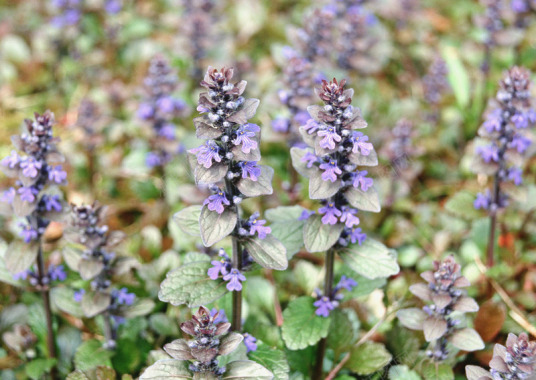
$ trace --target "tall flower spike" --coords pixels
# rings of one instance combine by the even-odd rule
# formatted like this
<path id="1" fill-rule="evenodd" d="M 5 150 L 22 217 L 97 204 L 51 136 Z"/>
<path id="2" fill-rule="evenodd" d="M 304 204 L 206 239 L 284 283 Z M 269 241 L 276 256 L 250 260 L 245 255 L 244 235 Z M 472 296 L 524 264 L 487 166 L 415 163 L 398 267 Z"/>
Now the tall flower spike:
<path id="1" fill-rule="evenodd" d="M 150 123 L 152 130 L 151 149 L 146 158 L 146 162 L 149 167 L 162 167 L 176 154 L 180 151 L 180 146 L 176 139 L 176 126 L 173 119 L 185 116 L 189 111 L 184 101 L 173 96 L 178 86 L 177 76 L 165 58 L 161 55 L 157 55 L 151 60 L 147 76 L 144 81 L 144 98 L 138 109 L 138 117 L 146 122 Z"/>
<path id="2" fill-rule="evenodd" d="M 181 375 L 187 374 L 194 378 L 205 378 L 218 379 L 227 374 L 233 373 L 232 377 L 239 375 L 254 375 L 260 378 L 270 378 L 274 375 L 261 365 L 255 362 L 247 360 L 241 360 L 237 362 L 230 362 L 223 366 L 219 364 L 218 356 L 227 355 L 235 351 L 246 336 L 246 346 L 248 350 L 256 349 L 255 338 L 247 334 L 243 336 L 235 332 L 229 332 L 231 324 L 226 321 L 224 312 L 213 309 L 213 312 L 202 306 L 192 315 L 192 319 L 179 325 L 182 331 L 192 337 L 192 339 L 178 339 L 165 345 L 164 349 L 174 362 L 183 362 L 172 365 L 173 367 L 182 368 Z M 171 359 L 164 359 L 157 362 L 145 370 L 139 380 L 160 378 L 163 370 L 169 367 Z M 220 313 L 224 314 L 222 318 Z"/>
<path id="3" fill-rule="evenodd" d="M 295 41 L 301 56 L 310 62 L 316 62 L 327 59 L 332 49 L 333 39 L 333 31 L 335 19 L 335 12 L 329 7 L 325 7 L 321 9 L 315 9 L 311 15 L 304 20 L 303 28 L 296 31 Z"/>
<path id="4" fill-rule="evenodd" d="M 536 125 L 536 110 L 534 106 L 534 99 L 531 95 L 531 88 L 530 73 L 526 68 L 514 67 L 505 73 L 501 81 L 495 100 L 491 102 L 482 125 L 478 131 L 479 137 L 476 141 L 476 156 L 473 168 L 476 173 L 494 176 L 492 192 L 486 191 L 478 195 L 474 204 L 475 208 L 487 210 L 492 221 L 491 226 L 490 240 L 488 248 L 488 264 L 493 265 L 493 252 L 496 216 L 497 211 L 507 205 L 509 188 L 520 184 L 522 180 L 521 175 L 523 162 L 529 152 L 529 146 L 533 143 L 528 130 Z"/>
<path id="5" fill-rule="evenodd" d="M 423 330 L 426 341 L 431 343 L 426 353 L 429 358 L 438 362 L 446 360 L 449 356 L 448 343 L 463 351 L 473 351 L 483 349 L 484 344 L 477 332 L 473 329 L 460 327 L 461 320 L 452 316 L 452 312 L 465 313 L 478 311 L 479 307 L 475 300 L 467 296 L 461 288 L 469 287 L 470 283 L 461 273 L 461 266 L 455 262 L 453 257 L 449 256 L 442 262 L 434 261 L 434 271 L 427 271 L 420 275 L 428 284 L 421 283 L 410 286 L 410 291 L 427 304 L 422 309 L 414 308 L 400 310 L 397 315 L 401 323 L 408 328 L 416 330 Z"/>
<path id="6" fill-rule="evenodd" d="M 447 80 L 448 69 L 445 61 L 440 56 L 436 56 L 433 60 L 428 69 L 426 74 L 422 79 L 425 101 L 435 107 L 439 104 L 444 94 L 449 88 L 449 84 Z"/>
<path id="7" fill-rule="evenodd" d="M 521 333 L 518 337 L 514 334 L 510 333 L 506 342 L 506 346 L 496 344 L 493 351 L 493 357 L 489 364 L 490 371 L 484 370 L 483 368 L 471 365 L 466 366 L 466 374 L 468 380 L 501 380 L 506 379 L 517 380 L 532 379 L 536 373 L 536 341 L 529 341 L 529 336 L 525 333 Z"/>
<path id="8" fill-rule="evenodd" d="M 504 10 L 504 0 L 480 0 L 480 2 L 485 8 L 483 13 L 477 20 L 477 25 L 484 29 L 486 34 L 484 42 L 485 56 L 481 66 L 482 71 L 487 75 L 490 69 L 492 52 L 494 47 L 499 43 L 500 34 L 504 28 L 504 23 L 502 19 Z"/>

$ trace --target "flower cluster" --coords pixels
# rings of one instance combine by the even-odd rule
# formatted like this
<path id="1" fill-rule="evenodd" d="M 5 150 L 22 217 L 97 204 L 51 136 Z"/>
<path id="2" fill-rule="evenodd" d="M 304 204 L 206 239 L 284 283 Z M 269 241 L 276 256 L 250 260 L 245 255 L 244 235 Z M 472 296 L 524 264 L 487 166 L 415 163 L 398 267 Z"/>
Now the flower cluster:
<path id="1" fill-rule="evenodd" d="M 520 185 L 522 181 L 522 170 L 521 165 L 532 143 L 528 130 L 536 125 L 536 112 L 530 92 L 530 74 L 528 70 L 518 67 L 512 67 L 504 76 L 500 83 L 500 88 L 491 109 L 487 112 L 485 120 L 478 132 L 482 140 L 477 142 L 477 161 L 475 167 L 478 172 L 494 176 L 494 187 L 493 192 L 488 191 L 478 194 L 473 206 L 478 209 L 483 209 L 493 212 L 507 204 L 507 196 L 503 188 L 506 182 L 511 182 L 515 185 Z"/>
<path id="2" fill-rule="evenodd" d="M 220 259 L 211 261 L 212 266 L 208 271 L 209 279 L 215 280 L 221 277 L 227 284 L 226 286 L 229 291 L 242 291 L 242 282 L 246 281 L 246 278 L 239 269 L 233 268 L 231 260 L 225 250 L 219 249 L 218 255 Z M 251 259 L 246 250 L 243 250 L 243 256 L 242 263 L 243 261 L 242 271 L 251 263 Z"/>
<path id="3" fill-rule="evenodd" d="M 311 148 L 302 149 L 295 147 L 291 149 L 293 164 L 298 172 L 310 178 L 309 194 L 312 199 L 322 199 L 323 206 L 317 211 L 322 217 L 322 223 L 332 225 L 340 224 L 344 225 L 338 244 L 345 246 L 351 243 L 362 243 L 365 237 L 358 226 L 360 222 L 357 209 L 379 212 L 379 203 L 371 178 L 367 177 L 368 171 L 356 169 L 360 166 L 377 166 L 377 155 L 367 136 L 356 130 L 368 126 L 361 117 L 360 110 L 350 105 L 354 90 L 344 90 L 345 80 L 338 83 L 335 79 L 331 82 L 323 81 L 321 89 L 317 92 L 324 103 L 323 107 L 311 105 L 308 109 L 312 119 L 299 129 L 305 141 Z M 368 202 L 361 202 L 365 197 Z"/>
<path id="4" fill-rule="evenodd" d="M 436 56 L 430 65 L 426 74 L 422 80 L 423 84 L 424 96 L 425 101 L 433 106 L 437 106 L 440 102 L 444 94 L 449 88 L 449 84 L 447 79 L 448 69 L 445 61 L 441 57 Z"/>
<path id="5" fill-rule="evenodd" d="M 37 288 L 49 286 L 52 281 L 56 281 L 63 282 L 67 277 L 67 273 L 66 273 L 63 265 L 56 265 L 50 264 L 47 269 L 47 271 L 40 279 L 38 273 L 33 269 L 28 269 L 12 276 L 14 280 L 26 280 L 33 286 Z"/>
<path id="6" fill-rule="evenodd" d="M 352 288 L 357 286 L 357 282 L 352 279 L 347 277 L 343 275 L 337 285 L 332 290 L 330 295 L 324 295 L 320 289 L 316 289 L 315 292 L 317 298 L 313 305 L 317 308 L 315 314 L 326 318 L 329 317 L 330 312 L 336 308 L 339 304 L 339 301 L 342 300 L 343 296 L 340 292 L 343 288 L 344 289 L 351 292 Z"/>
<path id="7" fill-rule="evenodd" d="M 469 287 L 470 283 L 461 273 L 461 266 L 455 262 L 453 257 L 449 256 L 442 262 L 434 261 L 434 271 L 422 272 L 421 276 L 428 284 L 421 283 L 412 285 L 409 290 L 416 296 L 428 304 L 421 309 L 404 309 L 397 314 L 401 323 L 411 329 L 423 330 L 426 341 L 433 342 L 433 346 L 426 352 L 427 356 L 436 361 L 442 361 L 447 359 L 449 353 L 447 343 L 456 334 L 468 334 L 475 335 L 479 338 L 477 333 L 470 329 L 460 329 L 461 320 L 452 316 L 452 312 L 464 313 L 478 311 L 479 307 L 475 300 L 467 296 L 461 288 Z M 409 323 L 405 317 L 409 314 L 423 322 L 417 324 Z M 460 348 L 468 351 L 483 348 L 483 342 L 481 347 L 470 348 L 466 347 Z M 456 342 L 452 342 L 456 347 Z"/>
<path id="8" fill-rule="evenodd" d="M 56 16 L 54 16 L 51 22 L 54 26 L 58 28 L 62 28 L 78 24 L 80 20 L 82 13 L 82 0 L 52 0 L 51 2 L 52 6 L 55 10 Z"/>
<path id="9" fill-rule="evenodd" d="M 100 134 L 101 120 L 101 114 L 98 105 L 93 101 L 85 97 L 80 103 L 78 110 L 76 125 L 78 127 L 83 131 L 84 144 L 88 147 L 88 150 L 92 150 L 101 142 L 102 138 Z"/>
<path id="10" fill-rule="evenodd" d="M 165 58 L 161 55 L 157 55 L 151 60 L 147 75 L 144 81 L 144 89 L 145 93 L 144 98 L 138 109 L 138 117 L 145 121 L 150 122 L 155 136 L 151 142 L 152 151 L 146 156 L 146 162 L 149 167 L 163 166 L 180 150 L 176 140 L 176 125 L 172 122 L 175 118 L 184 116 L 188 111 L 186 104 L 183 100 L 177 98 L 173 95 L 176 90 L 178 85 L 177 76 Z"/>
<path id="11" fill-rule="evenodd" d="M 325 7 L 320 9 L 315 9 L 312 14 L 305 19 L 303 24 L 303 28 L 298 30 L 295 39 L 301 54 L 308 62 L 316 62 L 328 57 L 333 45 L 333 32 L 336 16 L 332 7 Z"/>
<path id="12" fill-rule="evenodd" d="M 287 61 L 283 71 L 284 89 L 279 90 L 278 94 L 281 103 L 285 105 L 289 112 L 289 117 L 277 117 L 272 123 L 272 127 L 276 132 L 288 134 L 288 142 L 290 146 L 295 146 L 299 137 L 298 131 L 299 126 L 304 125 L 310 118 L 305 108 L 312 102 L 313 92 L 313 71 L 312 64 L 304 58 L 298 56 L 293 49 L 289 47 L 286 51 Z"/>
<path id="13" fill-rule="evenodd" d="M 527 333 L 521 333 L 518 337 L 514 334 L 510 333 L 506 342 L 506 346 L 496 344 L 493 351 L 493 357 L 490 363 L 490 370 L 489 372 L 479 367 L 473 366 L 466 366 L 466 372 L 468 380 L 523 380 L 533 378 L 536 373 L 536 341 L 529 341 Z"/>
<path id="14" fill-rule="evenodd" d="M 408 168 L 410 158 L 418 154 L 418 150 L 414 145 L 413 140 L 415 136 L 415 131 L 412 122 L 406 119 L 401 119 L 396 123 L 395 127 L 390 130 L 385 144 L 382 148 L 382 156 L 388 157 L 391 167 L 397 172 L 402 171 Z"/>
<path id="15" fill-rule="evenodd" d="M 35 120 L 25 120 L 27 132 L 12 137 L 13 144 L 23 155 L 14 150 L 0 162 L 1 169 L 10 177 L 17 178 L 14 186 L 3 192 L 1 199 L 2 207 L 6 211 L 13 211 L 17 217 L 25 217 L 26 221 L 20 225 L 21 229 L 20 235 L 27 243 L 39 240 L 52 219 L 60 216 L 63 208 L 59 195 L 52 195 L 50 191 L 44 191 L 54 185 L 62 185 L 66 183 L 67 175 L 61 164 L 64 160 L 63 156 L 57 151 L 56 144 L 60 139 L 53 137 L 52 127 L 54 123 L 54 114 L 48 111 L 41 115 L 35 113 Z"/>
<path id="16" fill-rule="evenodd" d="M 484 12 L 476 22 L 484 29 L 486 33 L 484 44 L 486 51 L 486 56 L 484 61 L 482 64 L 482 69 L 484 72 L 488 72 L 491 64 L 490 59 L 491 51 L 499 42 L 501 32 L 504 28 L 504 23 L 502 19 L 502 15 L 504 11 L 504 2 L 501 0 L 479 0 L 485 8 Z"/>

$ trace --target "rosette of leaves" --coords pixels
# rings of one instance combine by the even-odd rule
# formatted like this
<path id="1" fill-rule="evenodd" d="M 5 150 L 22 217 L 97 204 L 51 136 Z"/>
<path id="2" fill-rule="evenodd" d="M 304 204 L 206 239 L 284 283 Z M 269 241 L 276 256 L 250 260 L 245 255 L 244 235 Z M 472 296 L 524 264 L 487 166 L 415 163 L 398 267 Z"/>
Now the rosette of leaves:
<path id="1" fill-rule="evenodd" d="M 469 281 L 461 274 L 461 266 L 455 262 L 453 257 L 449 256 L 442 262 L 434 261 L 434 271 L 423 272 L 420 276 L 428 282 L 411 285 L 410 291 L 427 304 L 422 308 L 412 308 L 399 310 L 396 315 L 403 326 L 415 330 L 422 330 L 426 341 L 430 343 L 430 347 L 426 352 L 427 357 L 436 362 L 442 362 L 453 357 L 450 353 L 452 347 L 464 351 L 473 351 L 483 349 L 484 344 L 480 336 L 473 328 L 461 327 L 465 313 L 478 311 L 479 307 L 475 300 L 467 295 L 462 289 L 470 285 Z"/>
<path id="2" fill-rule="evenodd" d="M 493 189 L 478 194 L 474 203 L 475 209 L 485 209 L 489 214 L 491 222 L 487 254 L 489 267 L 493 265 L 497 211 L 507 206 L 508 200 L 518 198 L 517 187 L 522 184 L 523 164 L 530 152 L 533 138 L 531 130 L 536 124 L 536 110 L 531 92 L 531 84 L 530 73 L 527 69 L 516 66 L 507 71 L 499 83 L 500 87 L 485 116 L 485 120 L 477 132 L 479 136 L 476 140 L 475 159 L 472 168 L 476 173 L 493 177 Z"/>
<path id="3" fill-rule="evenodd" d="M 90 318 L 102 315 L 104 322 L 105 344 L 107 348 L 115 348 L 115 340 L 117 327 L 124 319 L 148 314 L 154 307 L 153 301 L 146 299 L 138 299 L 124 290 L 118 291 L 113 289 L 114 280 L 127 276 L 135 269 L 139 267 L 139 263 L 135 259 L 127 257 L 119 257 L 111 250 L 124 239 L 124 233 L 117 231 L 110 231 L 108 226 L 104 222 L 107 207 L 100 206 L 95 203 L 91 205 L 72 205 L 70 225 L 65 229 L 65 238 L 71 243 L 63 249 L 63 255 L 70 268 L 79 273 L 82 279 L 90 282 L 89 290 L 81 289 L 75 293 L 74 298 L 79 303 L 83 316 Z M 79 308 L 70 303 L 62 302 L 58 306 L 68 312 L 77 314 Z"/>
<path id="4" fill-rule="evenodd" d="M 169 273 L 166 280 L 162 283 L 159 295 L 160 299 L 176 305 L 185 303 L 192 307 L 211 302 L 225 294 L 231 288 L 224 285 L 225 274 L 244 281 L 242 273 L 247 263 L 253 261 L 265 268 L 283 270 L 288 264 L 285 247 L 270 234 L 270 228 L 264 226 L 265 222 L 256 212 L 250 218 L 242 218 L 240 204 L 244 199 L 273 193 L 271 182 L 274 172 L 272 168 L 257 163 L 260 159 L 260 127 L 247 121 L 254 116 L 259 103 L 258 99 L 247 99 L 242 96 L 247 82 L 231 83 L 234 69 L 226 68 L 219 70 L 210 67 L 201 85 L 208 90 L 200 94 L 197 109 L 205 115 L 194 119 L 197 137 L 207 140 L 201 147 L 189 150 L 189 157 L 197 184 L 208 185 L 213 193 L 204 201 L 203 206 L 193 206 L 183 209 L 173 217 L 184 232 L 200 236 L 205 247 L 212 246 L 228 236 L 232 238 L 232 262 L 227 268 L 229 273 L 223 272 L 212 281 L 207 275 L 212 265 L 209 256 L 205 256 L 206 260 L 198 260 Z M 240 307 L 236 306 L 233 316 L 233 327 L 240 328 Z M 241 285 L 236 289 L 238 295 L 234 297 L 235 305 L 240 305 Z"/>
<path id="5" fill-rule="evenodd" d="M 489 364 L 490 368 L 489 371 L 477 366 L 470 365 L 466 366 L 466 375 L 468 380 L 529 380 L 536 379 L 536 341 L 529 341 L 527 333 L 521 333 L 518 337 L 514 334 L 510 333 L 507 338 L 506 345 L 496 344 L 493 351 L 493 356 Z"/>
<path id="6" fill-rule="evenodd" d="M 212 315 L 208 309 L 202 306 L 193 316 L 191 320 L 181 324 L 182 331 L 194 338 L 189 340 L 179 339 L 165 345 L 164 350 L 173 358 L 160 360 L 145 370 L 139 379 L 194 379 L 198 380 L 235 379 L 249 379 L 268 380 L 273 378 L 273 374 L 263 366 L 253 361 L 244 360 L 230 361 L 224 366 L 219 365 L 219 357 L 228 355 L 235 351 L 244 338 L 241 334 L 229 331 L 231 324 L 227 322 L 217 322 L 218 312 Z"/>

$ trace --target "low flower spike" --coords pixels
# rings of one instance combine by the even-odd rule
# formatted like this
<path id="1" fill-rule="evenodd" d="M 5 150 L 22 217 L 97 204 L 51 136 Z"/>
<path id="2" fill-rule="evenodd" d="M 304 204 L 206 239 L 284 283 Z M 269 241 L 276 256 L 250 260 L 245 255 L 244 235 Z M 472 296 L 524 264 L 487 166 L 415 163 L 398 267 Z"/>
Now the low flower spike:
<path id="1" fill-rule="evenodd" d="M 312 119 L 299 128 L 304 141 L 310 146 L 306 148 L 292 147 L 291 154 L 294 168 L 301 174 L 309 178 L 309 196 L 313 199 L 320 199 L 322 203 L 317 215 L 310 215 L 308 222 L 312 223 L 319 218 L 324 225 L 331 225 L 333 230 L 339 235 L 339 239 L 334 241 L 332 245 L 345 246 L 351 243 L 362 243 L 365 236 L 358 227 L 359 223 L 358 210 L 380 212 L 380 206 L 377 193 L 372 185 L 373 181 L 366 170 L 357 170 L 361 166 L 376 166 L 378 162 L 376 153 L 367 136 L 355 129 L 366 128 L 367 124 L 361 117 L 360 110 L 350 105 L 353 93 L 352 89 L 344 90 L 345 80 L 339 82 L 335 79 L 330 82 L 323 81 L 322 88 L 315 90 L 325 106 L 309 106 L 308 111 Z M 306 237 L 305 244 L 308 251 L 316 251 Z M 323 247 L 317 251 L 329 249 L 331 247 Z"/>
<path id="2" fill-rule="evenodd" d="M 443 96 L 450 88 L 447 78 L 448 70 L 446 63 L 440 56 L 435 57 L 422 80 L 424 93 L 424 98 L 426 102 L 435 107 L 440 103 Z"/>
<path id="3" fill-rule="evenodd" d="M 317 308 L 315 312 L 316 315 L 321 316 L 327 318 L 334 309 L 339 306 L 340 300 L 342 300 L 343 296 L 340 292 L 344 289 L 350 291 L 358 285 L 356 281 L 343 275 L 340 280 L 338 284 L 332 290 L 331 294 L 328 296 L 324 295 L 318 288 L 315 291 L 317 298 L 313 305 Z"/>
<path id="4" fill-rule="evenodd" d="M 146 164 L 150 167 L 164 166 L 173 156 L 179 152 L 180 146 L 176 139 L 176 126 L 174 123 L 174 119 L 185 116 L 189 111 L 184 101 L 174 96 L 178 83 L 177 77 L 167 60 L 162 55 L 157 55 L 151 60 L 147 76 L 144 81 L 144 98 L 138 109 L 138 117 L 150 124 L 152 128 L 151 149 L 146 158 Z"/>
<path id="5" fill-rule="evenodd" d="M 164 349 L 174 360 L 160 360 L 145 370 L 139 379 L 157 379 L 161 369 L 165 368 L 168 375 L 182 377 L 186 374 L 195 378 L 219 379 L 223 375 L 232 372 L 236 378 L 248 375 L 248 377 L 255 376 L 264 379 L 273 376 L 270 371 L 255 362 L 249 361 L 230 362 L 224 366 L 220 366 L 217 357 L 223 355 L 227 355 L 233 352 L 245 338 L 247 347 L 252 350 L 256 349 L 256 339 L 247 334 L 243 336 L 234 332 L 229 332 L 231 324 L 225 321 L 219 322 L 219 311 L 211 312 L 202 305 L 190 320 L 181 324 L 181 330 L 193 338 L 189 340 L 183 339 L 178 339 L 164 346 Z M 183 363 L 173 364 L 171 370 L 177 368 L 177 373 L 171 373 L 169 364 L 173 361 L 179 361 Z"/>
<path id="6" fill-rule="evenodd" d="M 500 88 L 493 103 L 487 113 L 484 122 L 478 132 L 480 138 L 476 142 L 476 158 L 474 168 L 476 173 L 494 176 L 494 188 L 492 192 L 487 191 L 478 195 L 473 206 L 478 209 L 484 209 L 492 213 L 507 205 L 509 187 L 521 185 L 522 181 L 522 161 L 527 158 L 532 141 L 528 130 L 536 125 L 536 110 L 531 92 L 530 71 L 520 67 L 514 67 L 507 71 L 500 82 Z"/>
<path id="7" fill-rule="evenodd" d="M 507 338 L 506 347 L 499 344 L 494 345 L 493 357 L 489 364 L 491 370 L 487 371 L 480 367 L 471 365 L 466 366 L 466 375 L 468 380 L 523 380 L 534 379 L 536 375 L 536 341 L 529 341 L 527 333 L 521 333 L 518 337 L 514 334 L 510 333 Z"/>
<path id="8" fill-rule="evenodd" d="M 427 284 L 421 283 L 410 286 L 410 291 L 427 304 L 422 309 L 414 308 L 400 310 L 397 315 L 402 325 L 408 328 L 416 330 L 423 330 L 426 341 L 432 344 L 426 352 L 427 356 L 436 361 L 445 361 L 449 356 L 447 342 L 464 351 L 474 351 L 484 348 L 484 344 L 476 331 L 472 329 L 459 327 L 461 320 L 451 316 L 453 312 L 463 313 L 479 311 L 478 304 L 461 289 L 470 286 L 469 282 L 461 273 L 461 266 L 455 262 L 451 255 L 442 262 L 434 262 L 434 271 L 428 271 L 421 274 L 422 278 L 426 280 Z"/>

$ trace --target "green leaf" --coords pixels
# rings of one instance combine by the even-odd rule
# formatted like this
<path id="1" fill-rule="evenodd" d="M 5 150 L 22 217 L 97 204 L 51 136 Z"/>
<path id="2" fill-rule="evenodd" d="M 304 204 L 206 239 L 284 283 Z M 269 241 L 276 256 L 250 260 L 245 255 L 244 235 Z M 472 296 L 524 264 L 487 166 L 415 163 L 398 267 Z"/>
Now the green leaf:
<path id="1" fill-rule="evenodd" d="M 265 213 L 266 219 L 270 221 L 271 234 L 279 240 L 285 247 L 287 251 L 287 257 L 290 258 L 302 248 L 304 244 L 303 239 L 303 228 L 306 221 L 298 220 L 302 213 L 305 209 L 300 206 L 281 206 L 276 208 L 267 210 Z"/>
<path id="2" fill-rule="evenodd" d="M 265 268 L 280 270 L 286 269 L 288 265 L 288 261 L 286 253 L 286 249 L 282 243 L 278 241 L 275 237 L 270 234 L 261 240 L 257 237 L 247 239 L 243 241 L 244 246 L 255 261 L 260 265 Z"/>
<path id="3" fill-rule="evenodd" d="M 478 332 L 473 329 L 469 328 L 464 328 L 455 331 L 449 339 L 450 343 L 452 344 L 457 348 L 464 351 L 475 351 L 484 349 L 485 345 L 483 341 Z"/>
<path id="4" fill-rule="evenodd" d="M 360 375 L 370 375 L 380 370 L 388 364 L 392 360 L 392 356 L 386 349 L 384 345 L 376 342 L 367 342 L 353 349 L 350 353 L 350 357 L 348 361 L 345 365 L 345 367 Z"/>
<path id="5" fill-rule="evenodd" d="M 102 347 L 102 343 L 100 341 L 92 339 L 82 343 L 78 349 L 75 355 L 74 360 L 75 367 L 77 370 L 84 371 L 94 369 L 99 366 L 104 365 L 111 366 L 110 359 L 113 355 L 113 352 Z"/>
<path id="6" fill-rule="evenodd" d="M 303 230 L 303 238 L 307 251 L 312 252 L 322 252 L 331 248 L 338 240 L 344 227 L 344 224 L 338 223 L 333 225 L 322 223 L 322 218 L 319 214 L 314 214 L 307 219 Z"/>
<path id="7" fill-rule="evenodd" d="M 172 318 L 163 313 L 153 313 L 149 318 L 149 325 L 158 335 L 163 336 L 175 336 L 179 334 L 179 330 L 176 321 Z"/>
<path id="8" fill-rule="evenodd" d="M 160 360 L 155 363 L 144 371 L 140 377 L 140 380 L 153 380 L 176 379 L 194 379 L 188 368 L 189 363 L 186 361 L 182 361 L 170 359 L 166 359 L 164 360 Z"/>
<path id="9" fill-rule="evenodd" d="M 241 380 L 249 379 L 262 380 L 269 380 L 273 379 L 273 374 L 267 369 L 261 365 L 253 361 L 235 361 L 226 365 L 226 371 L 223 376 L 222 380 L 230 379 Z"/>
<path id="10" fill-rule="evenodd" d="M 288 380 L 290 368 L 288 363 L 284 352 L 275 348 L 271 348 L 263 343 L 259 343 L 256 351 L 252 351 L 249 355 L 250 359 L 260 364 L 272 372 L 274 376 L 274 380 Z"/>
<path id="11" fill-rule="evenodd" d="M 402 325 L 410 329 L 417 330 L 422 330 L 424 321 L 428 316 L 422 309 L 416 308 L 410 308 L 406 309 L 402 309 L 396 312 L 397 317 Z"/>
<path id="12" fill-rule="evenodd" d="M 352 245 L 338 250 L 339 254 L 345 263 L 353 270 L 359 274 L 371 279 L 380 278 L 385 278 L 398 273 L 400 269 L 397 263 L 397 259 L 395 251 L 372 239 L 367 238 L 361 246 L 357 245 Z"/>
<path id="13" fill-rule="evenodd" d="M 85 293 L 82 298 L 81 307 L 84 314 L 87 318 L 91 318 L 101 313 L 106 310 L 109 306 L 111 302 L 111 298 L 110 294 L 99 292 L 93 293 Z"/>
<path id="14" fill-rule="evenodd" d="M 42 378 L 44 374 L 50 372 L 50 369 L 56 364 L 56 359 L 48 358 L 47 359 L 43 358 L 36 358 L 27 363 L 25 367 L 25 372 L 31 379 L 38 380 Z"/>
<path id="15" fill-rule="evenodd" d="M 466 70 L 463 64 L 457 49 L 453 46 L 444 46 L 442 49 L 442 55 L 447 65 L 448 71 L 447 77 L 452 88 L 459 107 L 463 109 L 469 104 L 470 96 L 470 80 Z"/>
<path id="16" fill-rule="evenodd" d="M 194 173 L 196 184 L 212 184 L 218 182 L 224 178 L 228 171 L 228 164 L 223 164 L 213 163 L 210 168 L 206 168 L 203 166 L 198 164 L 196 159 L 194 155 L 190 154 L 188 155 L 194 157 Z"/>
<path id="17" fill-rule="evenodd" d="M 302 161 L 302 159 L 308 151 L 312 151 L 309 149 L 305 149 L 296 147 L 292 147 L 290 151 L 291 154 L 292 164 L 295 170 L 301 175 L 307 178 L 309 178 L 316 169 L 314 168 L 307 168 L 306 163 Z"/>
<path id="18" fill-rule="evenodd" d="M 154 309 L 155 305 L 154 301 L 150 299 L 137 299 L 134 304 L 126 307 L 120 311 L 121 315 L 127 318 L 133 318 L 139 316 L 144 316 L 150 314 L 153 309 Z"/>
<path id="19" fill-rule="evenodd" d="M 215 301 L 227 293 L 226 283 L 222 279 L 212 280 L 208 277 L 207 270 L 213 266 L 209 261 L 198 262 L 190 263 L 168 273 L 165 280 L 162 282 L 159 293 L 159 299 L 164 302 L 168 302 L 176 306 L 184 304 L 191 308 L 200 306 Z"/>
<path id="20" fill-rule="evenodd" d="M 306 294 L 310 294 L 318 287 L 321 280 L 320 273 L 321 269 L 309 262 L 303 260 L 299 260 L 296 264 L 293 271 L 294 276 L 293 277 L 296 282 L 304 292 Z"/>
<path id="21" fill-rule="evenodd" d="M 485 379 L 487 378 L 492 379 L 490 372 L 480 367 L 472 365 L 467 365 L 465 368 L 466 372 L 467 380 L 479 380 L 483 378 Z"/>
<path id="22" fill-rule="evenodd" d="M 201 212 L 199 222 L 202 240 L 204 245 L 208 248 L 218 242 L 230 234 L 235 228 L 238 218 L 234 208 L 232 209 L 226 208 L 221 215 L 214 211 L 210 211 L 205 205 Z"/>
<path id="23" fill-rule="evenodd" d="M 447 329 L 447 323 L 444 318 L 440 317 L 430 316 L 432 317 L 427 317 L 424 321 L 422 326 L 425 338 L 427 342 L 433 341 L 441 337 L 446 333 Z"/>
<path id="24" fill-rule="evenodd" d="M 173 219 L 177 224 L 181 230 L 187 234 L 194 236 L 200 236 L 201 233 L 199 223 L 202 207 L 203 206 L 197 205 L 193 205 L 185 208 L 178 212 L 173 215 Z"/>
<path id="25" fill-rule="evenodd" d="M 268 166 L 261 165 L 261 174 L 255 182 L 249 178 L 244 178 L 239 180 L 236 185 L 242 194 L 248 197 L 255 197 L 263 195 L 270 195 L 273 193 L 272 182 L 274 173 L 274 169 Z"/>
<path id="26" fill-rule="evenodd" d="M 66 379 L 67 380 L 89 380 L 88 376 L 83 372 L 79 370 L 76 370 L 68 375 Z"/>
<path id="27" fill-rule="evenodd" d="M 392 367 L 391 367 L 388 374 L 389 376 L 389 380 L 421 380 L 421 377 L 414 371 L 409 369 L 408 366 L 404 365 L 397 365 Z"/>
<path id="28" fill-rule="evenodd" d="M 471 220 L 479 217 L 483 214 L 475 209 L 473 205 L 475 199 L 474 195 L 466 191 L 462 191 L 455 194 L 447 201 L 445 205 L 445 209 L 454 215 L 461 218 Z"/>
<path id="29" fill-rule="evenodd" d="M 6 252 L 4 257 L 6 268 L 13 274 L 17 274 L 26 270 L 34 264 L 38 254 L 38 245 L 35 241 L 29 244 L 26 244 L 18 240 L 11 243 L 8 248 Z"/>
<path id="30" fill-rule="evenodd" d="M 351 185 L 345 193 L 346 198 L 351 205 L 356 208 L 363 211 L 376 212 L 381 212 L 381 207 L 377 191 L 373 186 L 369 187 L 366 192 L 360 189 L 362 188 L 356 188 Z"/>
<path id="31" fill-rule="evenodd" d="M 298 350 L 317 343 L 320 339 L 325 338 L 328 334 L 331 319 L 322 317 L 315 314 L 316 309 L 313 304 L 315 300 L 311 297 L 300 297 L 290 302 L 288 306 L 283 313 L 284 321 L 282 328 L 282 336 L 287 347 L 291 350 Z"/>
<path id="32" fill-rule="evenodd" d="M 447 364 L 448 363 L 441 364 L 430 361 L 425 361 L 422 365 L 421 374 L 424 380 L 454 380 L 454 374 L 451 365 Z"/>
<path id="33" fill-rule="evenodd" d="M 337 193 L 341 186 L 341 182 L 338 178 L 335 182 L 328 181 L 324 181 L 321 177 L 322 173 L 318 170 L 313 170 L 315 171 L 311 172 L 309 184 L 309 197 L 312 199 L 325 199 L 329 198 Z"/>
<path id="34" fill-rule="evenodd" d="M 332 320 L 327 340 L 327 345 L 337 353 L 341 353 L 349 350 L 350 348 L 355 342 L 357 338 L 357 332 L 354 325 L 344 310 L 336 309 L 329 315 Z"/>
<path id="35" fill-rule="evenodd" d="M 116 380 L 116 373 L 114 369 L 110 367 L 104 366 L 98 366 L 96 370 L 96 376 L 98 380 Z"/>
<path id="36" fill-rule="evenodd" d="M 340 274 L 343 274 L 353 279 L 357 282 L 357 286 L 353 288 L 351 292 L 346 292 L 345 299 L 361 297 L 366 296 L 373 292 L 374 290 L 379 289 L 385 286 L 387 282 L 385 278 L 370 279 L 356 273 L 352 270 L 350 268 L 344 267 Z"/>
<path id="37" fill-rule="evenodd" d="M 80 303 L 74 300 L 74 289 L 69 288 L 65 287 L 55 287 L 51 289 L 51 298 L 53 303 L 61 310 L 67 313 L 76 317 L 80 318 L 84 316 L 81 305 Z"/>

